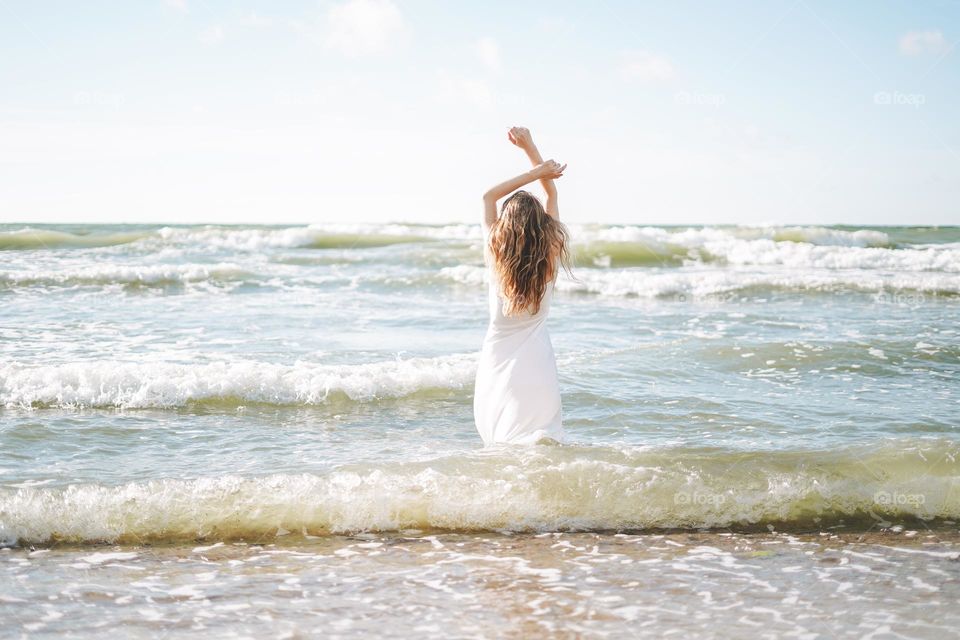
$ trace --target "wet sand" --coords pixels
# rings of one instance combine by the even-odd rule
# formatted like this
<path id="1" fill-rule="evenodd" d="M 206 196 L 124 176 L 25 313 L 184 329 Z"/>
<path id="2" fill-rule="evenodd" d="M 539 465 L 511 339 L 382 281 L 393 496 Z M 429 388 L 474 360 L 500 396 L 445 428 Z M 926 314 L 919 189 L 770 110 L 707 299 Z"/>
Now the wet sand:
<path id="1" fill-rule="evenodd" d="M 122 630 L 124 637 L 376 637 L 434 636 L 463 638 L 547 636 L 561 638 L 677 637 L 944 638 L 960 629 L 960 532 L 947 529 L 889 530 L 860 533 L 553 533 L 541 534 L 401 532 L 313 538 L 286 536 L 266 543 L 230 542 L 191 545 L 57 546 L 46 548 L 8 548 L 0 551 L 0 568 L 6 588 L 0 598 L 0 612 L 7 637 L 89 637 Z"/>

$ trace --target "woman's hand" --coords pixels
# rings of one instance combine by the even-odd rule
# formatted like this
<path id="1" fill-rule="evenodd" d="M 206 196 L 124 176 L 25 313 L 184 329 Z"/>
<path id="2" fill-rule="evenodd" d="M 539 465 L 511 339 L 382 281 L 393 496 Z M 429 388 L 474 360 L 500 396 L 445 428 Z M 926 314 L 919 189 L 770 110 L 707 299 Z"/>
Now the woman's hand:
<path id="1" fill-rule="evenodd" d="M 537 165 L 533 170 L 538 179 L 556 179 L 561 177 L 567 165 L 562 165 L 551 159 Z"/>
<path id="2" fill-rule="evenodd" d="M 527 128 L 519 127 L 512 127 L 508 133 L 508 137 L 511 142 L 522 149 L 530 149 L 533 145 L 533 141 L 531 133 Z"/>

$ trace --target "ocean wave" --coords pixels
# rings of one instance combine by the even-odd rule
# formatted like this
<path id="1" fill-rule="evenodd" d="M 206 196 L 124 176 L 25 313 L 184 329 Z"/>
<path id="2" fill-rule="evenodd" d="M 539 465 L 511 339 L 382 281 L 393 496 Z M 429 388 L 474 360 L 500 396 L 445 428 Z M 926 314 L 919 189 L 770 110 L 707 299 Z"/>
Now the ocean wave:
<path id="1" fill-rule="evenodd" d="M 669 227 L 626 225 L 569 225 L 573 235 L 588 241 L 670 245 L 689 248 L 699 247 L 711 242 L 731 240 L 751 241 L 756 240 L 768 240 L 778 242 L 808 243 L 815 245 L 855 247 L 891 247 L 895 245 L 887 233 L 871 229 L 851 230 L 814 226 L 735 226 Z"/>
<path id="2" fill-rule="evenodd" d="M 410 225 L 338 224 L 326 224 L 302 227 L 233 229 L 220 227 L 186 228 L 165 227 L 157 231 L 156 237 L 149 239 L 159 244 L 179 246 L 199 245 L 204 247 L 237 251 L 258 251 L 274 248 L 340 249 L 381 247 L 390 245 L 431 241 L 439 239 L 459 237 L 456 226 L 445 232 L 443 227 L 419 227 Z"/>
<path id="3" fill-rule="evenodd" d="M 821 227 L 705 227 L 680 229 L 645 226 L 582 226 L 572 225 L 571 230 L 578 262 L 600 266 L 632 266 L 681 263 L 686 260 L 740 263 L 745 260 L 759 260 L 758 265 L 784 259 L 790 254 L 804 251 L 801 247 L 830 247 L 835 249 L 832 253 L 844 253 L 836 249 L 851 248 L 894 248 L 888 234 L 873 230 L 850 231 Z M 785 254 L 778 258 L 775 254 L 779 249 Z"/>
<path id="4" fill-rule="evenodd" d="M 15 250 L 52 249 L 71 247 L 83 248 L 98 247 L 106 247 L 133 243 L 150 236 L 150 231 L 132 231 L 82 234 L 49 229 L 27 228 L 0 232 L 0 250 Z"/>
<path id="5" fill-rule="evenodd" d="M 705 267 L 688 266 L 674 269 L 575 269 L 573 280 L 564 273 L 559 274 L 556 287 L 560 291 L 597 294 L 607 296 L 634 296 L 644 298 L 714 299 L 723 300 L 729 295 L 754 291 L 819 291 L 823 292 L 856 291 L 897 298 L 900 292 L 916 292 L 928 296 L 960 294 L 960 275 L 929 272 L 889 272 L 864 269 L 832 270 L 806 270 L 764 269 L 735 267 L 720 269 Z M 460 265 L 441 269 L 439 278 L 476 287 L 484 284 L 488 276 L 485 268 L 472 265 Z M 925 298 L 914 296 L 905 299 L 920 302 Z"/>
<path id="6" fill-rule="evenodd" d="M 903 290 L 952 294 L 960 291 L 960 242 L 898 246 L 883 232 L 868 229 L 848 230 L 824 227 L 725 227 L 673 228 L 636 226 L 570 225 L 579 282 L 560 282 L 561 290 L 649 297 L 677 295 L 702 296 L 754 288 L 805 291 L 850 289 L 877 292 Z M 129 240 L 137 247 L 136 254 L 152 253 L 141 265 L 113 255 L 83 254 L 59 268 L 60 261 L 20 262 L 17 269 L 0 270 L 0 288 L 86 285 L 162 286 L 192 283 L 264 282 L 305 287 L 342 282 L 351 286 L 431 282 L 442 281 L 477 283 L 472 263 L 480 256 L 480 231 L 477 225 L 329 224 L 295 227 L 170 227 L 127 233 L 111 232 L 98 235 L 107 247 Z M 78 246 L 96 246 L 95 234 L 76 235 L 46 230 L 0 232 L 0 248 L 5 239 L 21 245 L 34 231 L 50 241 L 74 238 Z M 401 251 L 378 254 L 350 251 L 328 252 L 276 251 L 265 257 L 259 253 L 275 249 L 360 249 L 419 242 L 430 242 L 435 251 Z M 387 260 L 394 270 L 367 269 L 379 260 Z M 221 262 L 206 263 L 202 254 L 216 256 Z M 467 260 L 466 266 L 444 266 Z M 630 271 L 630 267 L 661 268 Z"/>
<path id="7" fill-rule="evenodd" d="M 340 224 L 328 223 L 305 226 L 283 227 L 233 227 L 217 226 L 165 227 L 150 229 L 139 228 L 127 231 L 76 233 L 51 229 L 27 227 L 10 231 L 0 231 L 0 250 L 12 250 L 114 247 L 118 245 L 135 244 L 143 248 L 158 250 L 167 247 L 187 247 L 192 246 L 239 251 L 258 251 L 274 248 L 359 248 L 380 247 L 395 244 L 441 240 L 476 240 L 481 238 L 478 225 L 455 224 L 441 226 L 406 224 Z"/>
<path id="8" fill-rule="evenodd" d="M 384 398 L 396 398 L 437 389 L 460 389 L 472 382 L 476 365 L 475 354 L 455 354 L 441 357 L 399 359 L 365 364 L 329 365 L 298 362 L 290 366 L 250 361 L 195 364 L 99 362 L 44 365 L 0 364 L 0 407 L 116 407 L 129 409 L 178 407 L 201 403 L 233 404 L 317 405 L 340 400 L 361 402 Z"/>
<path id="9" fill-rule="evenodd" d="M 706 242 L 700 250 L 706 261 L 721 261 L 730 265 L 745 265 L 799 267 L 826 269 L 861 269 L 903 271 L 934 271 L 960 273 L 960 252 L 952 248 L 927 248 L 923 249 L 901 248 L 897 249 L 815 245 L 804 243 L 776 242 L 771 240 L 737 241 Z"/>
<path id="10" fill-rule="evenodd" d="M 782 529 L 818 529 L 837 525 L 858 529 L 890 526 L 893 522 L 960 518 L 960 449 L 956 443 L 941 441 L 892 442 L 877 446 L 802 452 L 794 451 L 740 452 L 718 449 L 660 449 L 572 446 L 499 447 L 426 461 L 344 466 L 321 476 L 309 473 L 151 480 L 118 485 L 76 484 L 61 488 L 34 487 L 0 490 L 0 541 L 9 544 L 181 541 L 185 540 L 270 539 L 290 533 L 315 535 L 408 529 L 543 531 L 592 530 L 733 529 L 771 526 Z"/>
<path id="11" fill-rule="evenodd" d="M 851 232 L 825 228 L 705 228 L 676 231 L 653 227 L 620 227 L 573 233 L 575 254 L 579 264 L 606 267 L 655 265 L 670 266 L 693 263 L 715 263 L 734 266 L 779 266 L 830 269 L 865 269 L 911 271 L 938 271 L 960 273 L 960 252 L 954 244 L 895 247 L 883 233 L 867 230 Z"/>
<path id="12" fill-rule="evenodd" d="M 305 226 L 275 227 L 264 226 L 244 227 L 209 225 L 150 228 L 136 227 L 119 231 L 113 228 L 75 233 L 56 229 L 27 227 L 20 229 L 0 231 L 0 249 L 42 249 L 107 247 L 136 243 L 146 247 L 185 246 L 193 245 L 241 251 L 255 251 L 273 248 L 327 248 L 376 247 L 399 243 L 438 241 L 478 242 L 483 239 L 479 225 L 458 223 L 443 225 L 404 223 L 319 223 Z M 871 229 L 849 230 L 818 226 L 668 227 L 623 225 L 569 224 L 572 239 L 588 251 L 601 250 L 619 252 L 628 260 L 631 246 L 639 259 L 646 253 L 671 256 L 721 242 L 750 242 L 764 240 L 776 243 L 808 244 L 818 246 L 873 248 L 895 248 L 889 234 Z"/>
<path id="13" fill-rule="evenodd" d="M 247 268 L 234 263 L 129 265 L 108 263 L 90 266 L 53 270 L 35 269 L 0 272 L 0 288 L 8 288 L 34 286 L 56 286 L 61 287 L 116 284 L 123 285 L 160 286 L 202 282 L 227 282 L 251 278 L 256 275 Z"/>
<path id="14" fill-rule="evenodd" d="M 754 265 L 718 266 L 688 263 L 666 268 L 575 268 L 573 280 L 562 272 L 556 282 L 559 291 L 616 296 L 701 298 L 751 291 L 813 291 L 833 292 L 852 291 L 895 295 L 901 292 L 917 292 L 931 296 L 960 294 L 960 273 L 862 268 L 833 269 L 804 267 L 784 268 L 779 265 Z M 117 264 L 103 264 L 57 269 L 23 269 L 0 271 L 0 289 L 95 287 L 171 287 L 207 284 L 221 286 L 244 284 L 284 287 L 355 287 L 365 285 L 400 288 L 439 284 L 484 285 L 487 277 L 485 268 L 472 263 L 437 268 L 433 265 L 413 271 L 396 273 L 373 270 L 362 271 L 362 265 L 351 264 L 351 273 L 339 268 L 325 272 L 308 272 L 299 264 L 259 263 Z"/>

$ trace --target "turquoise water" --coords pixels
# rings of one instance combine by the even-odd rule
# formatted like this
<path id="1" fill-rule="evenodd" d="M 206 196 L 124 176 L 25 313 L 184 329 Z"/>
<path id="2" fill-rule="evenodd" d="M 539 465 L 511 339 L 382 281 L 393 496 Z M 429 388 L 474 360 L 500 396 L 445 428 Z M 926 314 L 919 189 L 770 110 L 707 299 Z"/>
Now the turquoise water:
<path id="1" fill-rule="evenodd" d="M 473 373 L 487 319 L 480 239 L 477 225 L 319 225 L 304 227 L 0 225 L 0 538 L 10 581 L 32 576 L 33 586 L 0 602 L 50 634 L 66 623 L 44 622 L 44 602 L 80 566 L 94 567 L 122 603 L 150 596 L 122 586 L 127 564 L 158 577 L 172 561 L 185 567 L 165 584 L 201 584 L 193 548 L 218 544 L 254 563 L 262 550 L 357 560 L 344 569 L 358 579 L 407 560 L 387 553 L 379 570 L 370 550 L 467 546 L 496 565 L 504 535 L 562 574 L 565 560 L 539 541 L 555 535 L 576 545 L 619 544 L 616 531 L 638 535 L 642 550 L 617 550 L 638 563 L 675 562 L 650 536 L 705 535 L 682 562 L 709 575 L 715 562 L 742 562 L 737 545 L 789 544 L 775 532 L 911 536 L 919 556 L 881 542 L 865 552 L 955 599 L 949 587 L 960 507 L 960 228 L 570 226 L 578 263 L 572 280 L 561 273 L 549 323 L 557 358 L 569 446 L 482 447 L 472 421 Z M 456 558 L 441 553 L 416 560 L 447 587 L 458 590 Z M 639 597 L 645 573 L 610 572 L 609 598 Z M 550 615 L 569 616 L 567 631 L 596 629 L 575 603 Z M 641 609 L 612 607 L 610 630 L 631 628 Z M 787 569 L 750 562 L 745 589 Z M 893 618 L 918 620 L 928 601 L 905 599 Z M 823 599 L 815 619 L 830 619 L 845 587 Z M 887 597 L 877 585 L 847 578 L 878 600 Z M 699 596 L 693 586 L 675 600 L 693 608 Z M 253 582 L 220 595 L 240 603 Z M 258 632 L 253 620 L 213 628 Z M 704 545 L 722 548 L 733 560 L 694 550 Z M 278 599 L 259 612 L 277 616 L 286 605 Z M 933 607 L 928 629 L 937 629 L 945 610 Z M 90 545 L 119 545 L 103 560 Z M 80 608 L 90 595 L 80 590 L 70 600 Z M 692 615 L 688 633 L 708 631 Z M 290 578 L 270 574 L 271 589 Z M 232 556 L 216 561 L 226 576 Z"/>

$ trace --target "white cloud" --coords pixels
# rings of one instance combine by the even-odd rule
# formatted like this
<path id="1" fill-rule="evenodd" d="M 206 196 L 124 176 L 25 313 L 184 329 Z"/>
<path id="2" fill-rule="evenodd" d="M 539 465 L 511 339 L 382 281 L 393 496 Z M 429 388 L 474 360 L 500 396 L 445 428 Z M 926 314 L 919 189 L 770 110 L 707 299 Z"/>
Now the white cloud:
<path id="1" fill-rule="evenodd" d="M 565 35 L 574 32 L 574 25 L 567 19 L 561 16 L 543 16 L 538 19 L 536 24 L 538 29 L 545 32 L 557 35 L 563 34 Z"/>
<path id="2" fill-rule="evenodd" d="M 335 49 L 348 56 L 369 55 L 383 52 L 391 48 L 396 42 L 404 37 L 406 30 L 405 21 L 398 7 L 390 0 L 348 0 L 330 8 L 327 14 L 327 27 L 324 42 L 328 48 Z"/>
<path id="3" fill-rule="evenodd" d="M 252 31 L 269 28 L 273 25 L 272 19 L 262 17 L 253 12 L 247 14 L 220 24 L 213 25 L 205 29 L 198 34 L 198 40 L 205 46 L 216 46 L 225 40 L 228 31 L 231 36 L 231 40 L 235 40 L 240 36 Z"/>
<path id="4" fill-rule="evenodd" d="M 219 44 L 224 38 L 224 31 L 221 25 L 214 25 L 202 31 L 198 37 L 201 43 L 205 45 L 212 46 Z"/>
<path id="5" fill-rule="evenodd" d="M 239 19 L 238 24 L 243 27 L 256 28 L 265 28 L 273 25 L 273 19 L 271 18 L 262 16 L 254 11 L 250 11 Z"/>
<path id="6" fill-rule="evenodd" d="M 498 43 L 492 37 L 483 37 L 476 43 L 475 48 L 477 54 L 483 64 L 489 69 L 493 71 L 499 71 L 501 64 L 500 53 Z"/>
<path id="7" fill-rule="evenodd" d="M 187 0 L 164 0 L 164 4 L 185 13 L 189 11 L 187 4 Z"/>
<path id="8" fill-rule="evenodd" d="M 665 56 L 645 51 L 628 51 L 623 54 L 623 61 L 620 68 L 621 72 L 625 78 L 633 80 L 650 81 L 666 81 L 675 77 L 675 70 L 671 61 Z"/>
<path id="9" fill-rule="evenodd" d="M 439 72 L 440 80 L 440 86 L 438 97 L 442 103 L 453 104 L 464 103 L 479 107 L 489 107 L 493 102 L 493 93 L 487 84 L 479 79 L 450 74 L 445 71 Z"/>
<path id="10" fill-rule="evenodd" d="M 950 48 L 941 31 L 937 30 L 930 30 L 926 31 L 911 31 L 901 36 L 899 43 L 899 49 L 902 55 L 915 56 L 926 53 L 937 54 L 946 53 Z"/>

